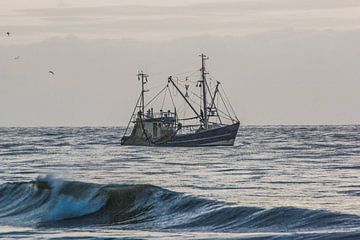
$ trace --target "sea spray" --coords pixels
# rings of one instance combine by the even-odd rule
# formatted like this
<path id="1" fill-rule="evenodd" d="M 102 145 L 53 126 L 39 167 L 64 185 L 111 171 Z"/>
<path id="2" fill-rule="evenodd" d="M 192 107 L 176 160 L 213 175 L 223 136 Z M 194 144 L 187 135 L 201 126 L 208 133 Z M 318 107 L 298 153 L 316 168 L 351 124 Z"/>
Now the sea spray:
<path id="1" fill-rule="evenodd" d="M 46 187 L 47 186 L 50 188 L 51 194 L 48 206 L 49 210 L 47 216 L 45 216 L 44 220 L 49 221 L 53 221 L 73 218 L 82 216 L 98 211 L 106 202 L 107 196 L 98 192 L 101 191 L 101 186 L 94 184 L 89 184 L 72 181 L 72 182 L 62 180 L 51 175 L 45 175 L 37 178 L 36 182 L 36 186 Z"/>

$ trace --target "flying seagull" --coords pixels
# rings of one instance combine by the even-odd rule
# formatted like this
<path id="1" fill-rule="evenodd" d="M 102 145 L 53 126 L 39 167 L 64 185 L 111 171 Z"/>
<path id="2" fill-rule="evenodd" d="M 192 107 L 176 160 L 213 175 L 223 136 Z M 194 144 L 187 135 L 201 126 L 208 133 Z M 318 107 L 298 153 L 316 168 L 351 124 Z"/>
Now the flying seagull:
<path id="1" fill-rule="evenodd" d="M 10 36 L 10 32 L 6 32 L 7 36 Z"/>
<path id="2" fill-rule="evenodd" d="M 52 71 L 48 71 L 50 74 L 54 75 L 56 74 Z"/>

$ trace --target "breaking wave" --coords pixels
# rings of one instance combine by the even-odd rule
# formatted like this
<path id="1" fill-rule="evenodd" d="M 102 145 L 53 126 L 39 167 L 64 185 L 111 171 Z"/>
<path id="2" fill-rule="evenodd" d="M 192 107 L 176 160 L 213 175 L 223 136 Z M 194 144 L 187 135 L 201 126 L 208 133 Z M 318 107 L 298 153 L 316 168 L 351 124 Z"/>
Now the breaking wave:
<path id="1" fill-rule="evenodd" d="M 285 232 L 292 231 L 306 231 L 326 229 L 337 229 L 358 228 L 360 224 L 360 216 L 337 213 L 321 210 L 314 210 L 289 207 L 280 207 L 268 209 L 254 207 L 236 206 L 217 201 L 195 197 L 171 191 L 152 185 L 125 185 L 113 184 L 105 185 L 57 179 L 50 176 L 44 176 L 30 182 L 7 183 L 0 185 L 0 224 L 7 225 L 44 227 L 73 227 L 97 225 L 109 225 L 129 229 L 153 229 L 174 230 L 185 229 L 191 231 L 211 231 L 232 232 L 277 231 Z"/>

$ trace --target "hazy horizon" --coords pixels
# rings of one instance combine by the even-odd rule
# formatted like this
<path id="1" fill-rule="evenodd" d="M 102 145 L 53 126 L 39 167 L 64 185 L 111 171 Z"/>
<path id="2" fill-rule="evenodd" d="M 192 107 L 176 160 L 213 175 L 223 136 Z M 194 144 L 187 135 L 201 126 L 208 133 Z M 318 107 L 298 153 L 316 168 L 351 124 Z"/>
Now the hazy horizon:
<path id="1" fill-rule="evenodd" d="M 180 1 L 126 1 L 105 0 L 100 3 L 94 0 L 33 0 L 30 7 L 25 0 L 5 0 L 0 3 L 0 126 L 122 126 L 126 125 L 138 96 L 140 87 L 135 75 L 140 68 L 150 75 L 149 87 L 165 83 L 168 75 L 200 68 L 199 54 L 203 52 L 209 56 L 208 69 L 211 74 L 220 80 L 242 124 L 247 125 L 345 125 L 360 123 L 360 47 L 360 2 L 353 0 L 338 1 L 334 0 L 280 0 L 196 1 L 192 0 Z M 51 75 L 48 71 L 54 71 L 56 75 Z"/>

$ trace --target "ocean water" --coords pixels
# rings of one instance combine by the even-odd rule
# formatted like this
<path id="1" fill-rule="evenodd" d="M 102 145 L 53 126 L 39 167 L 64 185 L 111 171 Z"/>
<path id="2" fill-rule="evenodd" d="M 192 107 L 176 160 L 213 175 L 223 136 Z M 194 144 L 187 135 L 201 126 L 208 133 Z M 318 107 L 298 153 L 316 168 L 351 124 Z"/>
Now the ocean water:
<path id="1" fill-rule="evenodd" d="M 265 239 L 360 239 L 360 126 L 241 126 L 234 147 L 187 148 L 121 146 L 120 141 L 124 128 L 0 128 L 0 238 L 41 239 L 71 239 L 78 238 L 89 239 Z"/>

